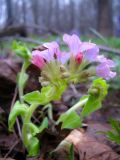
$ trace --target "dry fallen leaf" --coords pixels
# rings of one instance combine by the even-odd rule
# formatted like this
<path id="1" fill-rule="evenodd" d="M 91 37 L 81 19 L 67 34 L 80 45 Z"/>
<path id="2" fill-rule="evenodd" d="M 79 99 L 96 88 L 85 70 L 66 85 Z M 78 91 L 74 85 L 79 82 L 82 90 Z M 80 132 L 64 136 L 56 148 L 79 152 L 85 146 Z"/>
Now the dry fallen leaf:
<path id="1" fill-rule="evenodd" d="M 114 151 L 112 149 L 110 146 L 106 145 L 107 144 L 105 141 L 105 145 L 103 141 L 105 140 L 105 139 L 101 137 L 101 141 L 99 136 L 95 136 L 95 131 L 91 132 L 90 130 L 88 133 L 87 129 L 85 132 L 83 129 L 75 129 L 67 136 L 62 144 L 58 146 L 54 153 L 54 158 L 57 160 L 63 160 L 67 158 L 69 154 L 69 150 L 68 149 L 67 144 L 71 144 L 70 143 L 74 145 L 74 149 L 77 156 L 76 156 L 75 160 L 110 160 L 120 160 L 120 155 L 118 154 Z M 95 130 L 95 127 L 91 126 L 91 130 L 93 129 Z M 97 125 L 98 129 L 100 125 L 98 123 Z M 97 127 L 96 130 L 97 131 L 98 131 Z"/>

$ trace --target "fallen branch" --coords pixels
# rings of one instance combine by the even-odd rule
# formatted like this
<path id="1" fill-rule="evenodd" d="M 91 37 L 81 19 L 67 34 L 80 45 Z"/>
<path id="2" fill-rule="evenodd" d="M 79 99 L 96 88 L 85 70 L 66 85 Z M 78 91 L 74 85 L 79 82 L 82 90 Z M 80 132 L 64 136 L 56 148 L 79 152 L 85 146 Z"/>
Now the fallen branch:
<path id="1" fill-rule="evenodd" d="M 102 51 L 108 52 L 115 53 L 115 54 L 120 56 L 120 50 L 113 48 L 101 45 L 98 45 L 99 49 Z"/>
<path id="2" fill-rule="evenodd" d="M 27 32 L 25 28 L 26 27 L 20 26 L 10 26 L 0 31 L 0 37 L 8 36 L 19 35 L 23 37 L 26 37 L 27 36 Z"/>
<path id="3" fill-rule="evenodd" d="M 4 37 L 0 38 L 0 41 L 11 41 L 15 40 L 22 41 L 35 44 L 38 45 L 43 44 L 39 41 L 35 40 L 31 38 L 25 38 L 16 36 L 14 37 Z"/>

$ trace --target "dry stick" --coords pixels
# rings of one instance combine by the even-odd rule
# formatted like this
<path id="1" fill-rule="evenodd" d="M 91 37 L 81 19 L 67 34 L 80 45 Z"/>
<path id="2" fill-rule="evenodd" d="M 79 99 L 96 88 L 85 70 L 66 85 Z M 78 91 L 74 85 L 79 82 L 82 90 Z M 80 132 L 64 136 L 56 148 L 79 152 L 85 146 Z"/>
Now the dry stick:
<path id="1" fill-rule="evenodd" d="M 4 160 L 6 160 L 6 159 L 8 156 L 12 151 L 19 142 L 21 140 L 18 139 L 11 147 L 9 151 L 8 151 L 4 157 Z"/>
<path id="2" fill-rule="evenodd" d="M 116 54 L 120 56 L 120 50 L 113 48 L 101 45 L 98 45 L 99 49 L 106 52 L 111 52 Z"/>

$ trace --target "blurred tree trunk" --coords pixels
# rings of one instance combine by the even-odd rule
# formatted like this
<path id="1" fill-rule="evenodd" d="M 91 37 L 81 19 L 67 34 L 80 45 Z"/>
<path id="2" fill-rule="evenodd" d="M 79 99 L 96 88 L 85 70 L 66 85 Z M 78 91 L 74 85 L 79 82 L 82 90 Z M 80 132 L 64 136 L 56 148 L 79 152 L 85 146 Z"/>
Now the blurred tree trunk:
<path id="1" fill-rule="evenodd" d="M 107 36 L 111 36 L 113 32 L 113 28 L 112 15 L 112 7 L 111 2 L 112 4 L 111 0 L 98 0 L 98 31 L 103 35 Z"/>
<path id="2" fill-rule="evenodd" d="M 59 30 L 60 28 L 60 20 L 59 16 L 60 12 L 59 4 L 59 0 L 56 0 L 55 8 L 56 22 L 56 29 Z"/>
<path id="3" fill-rule="evenodd" d="M 74 17 L 75 13 L 75 5 L 73 0 L 70 0 L 70 30 L 74 29 L 75 19 L 75 15 Z"/>
<path id="4" fill-rule="evenodd" d="M 46 4 L 44 12 L 44 19 L 45 27 L 49 30 L 51 27 L 51 19 L 53 7 L 52 9 L 52 2 L 54 1 L 50 0 L 47 0 L 43 2 Z"/>
<path id="5" fill-rule="evenodd" d="M 34 20 L 35 25 L 39 26 L 39 0 L 33 0 L 31 1 L 32 3 L 32 7 L 31 5 L 32 8 Z M 35 32 L 38 32 L 37 28 L 36 30 L 35 28 Z"/>
<path id="6" fill-rule="evenodd" d="M 13 20 L 12 7 L 12 0 L 6 0 L 6 4 L 7 18 L 6 27 L 13 25 Z"/>
<path id="7" fill-rule="evenodd" d="M 26 1 L 24 0 L 22 0 L 22 8 L 23 14 L 22 12 L 23 21 L 23 25 L 26 25 Z"/>

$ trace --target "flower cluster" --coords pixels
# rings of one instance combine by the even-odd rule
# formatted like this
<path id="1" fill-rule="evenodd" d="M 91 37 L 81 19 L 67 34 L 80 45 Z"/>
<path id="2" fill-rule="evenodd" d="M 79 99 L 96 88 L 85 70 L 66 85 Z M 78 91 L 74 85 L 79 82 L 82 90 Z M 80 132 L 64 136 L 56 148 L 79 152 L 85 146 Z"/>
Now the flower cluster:
<path id="1" fill-rule="evenodd" d="M 43 46 L 47 49 L 43 51 L 35 50 L 32 53 L 32 63 L 38 67 L 45 72 L 44 67 L 45 69 L 45 66 L 54 62 L 56 63 L 56 67 L 54 64 L 53 71 L 55 66 L 55 68 L 60 68 L 59 72 L 56 75 L 60 74 L 61 68 L 62 65 L 63 70 L 66 71 L 66 75 L 70 75 L 70 76 L 72 80 L 73 76 L 80 80 L 82 77 L 86 78 L 85 74 L 86 76 L 87 74 L 87 78 L 91 76 L 95 75 L 99 77 L 101 77 L 107 80 L 114 77 L 116 74 L 116 72 L 112 72 L 111 70 L 115 65 L 113 61 L 104 57 L 103 55 L 99 55 L 99 49 L 97 45 L 93 43 L 89 42 L 81 42 L 81 41 L 78 36 L 74 34 L 72 35 L 64 34 L 63 36 L 63 40 L 65 44 L 69 47 L 69 52 L 66 52 L 60 51 L 60 48 L 57 42 L 52 42 L 43 44 Z M 90 64 L 91 67 L 92 62 L 94 64 L 94 70 L 92 66 L 92 73 L 90 69 L 86 69 L 89 64 Z M 97 65 L 96 67 L 95 65 L 96 63 Z M 83 74 L 84 72 L 84 75 L 83 77 Z M 67 76 L 66 76 L 67 78 L 69 77 Z M 76 81 L 75 78 L 74 81 Z"/>

